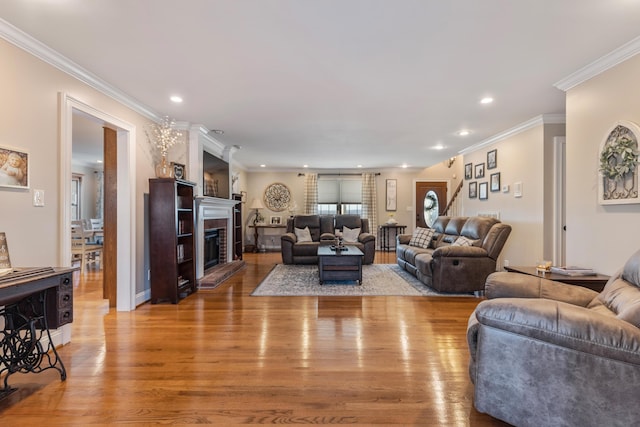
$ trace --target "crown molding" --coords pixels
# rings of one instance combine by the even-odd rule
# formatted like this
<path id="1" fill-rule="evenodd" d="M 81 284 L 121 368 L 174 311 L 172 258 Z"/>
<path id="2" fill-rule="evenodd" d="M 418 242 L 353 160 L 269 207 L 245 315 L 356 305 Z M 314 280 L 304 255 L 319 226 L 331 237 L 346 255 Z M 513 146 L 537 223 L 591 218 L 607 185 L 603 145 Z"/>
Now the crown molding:
<path id="1" fill-rule="evenodd" d="M 145 117 L 156 122 L 160 121 L 162 117 L 155 111 L 114 87 L 90 72 L 41 42 L 4 20 L 0 18 L 0 37 L 12 44 L 54 67 L 77 79 L 100 92 L 112 98 Z"/>
<path id="2" fill-rule="evenodd" d="M 509 129 L 470 146 L 458 152 L 458 154 L 468 154 L 487 146 L 508 138 L 536 127 L 547 124 L 566 124 L 566 118 L 565 114 L 544 114 L 535 117 Z"/>
<path id="3" fill-rule="evenodd" d="M 627 60 L 640 52 L 640 36 L 639 36 L 582 68 L 554 84 L 553 86 L 565 92 L 582 83 L 590 79 Z"/>

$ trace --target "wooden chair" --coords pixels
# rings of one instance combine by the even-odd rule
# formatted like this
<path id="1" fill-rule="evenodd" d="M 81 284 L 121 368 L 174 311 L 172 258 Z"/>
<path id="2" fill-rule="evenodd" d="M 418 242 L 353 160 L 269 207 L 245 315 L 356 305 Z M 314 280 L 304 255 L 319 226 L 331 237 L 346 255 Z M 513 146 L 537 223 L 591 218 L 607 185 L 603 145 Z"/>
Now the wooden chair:
<path id="1" fill-rule="evenodd" d="M 101 261 L 103 246 L 100 244 L 91 243 L 90 240 L 93 236 L 93 232 L 87 232 L 81 227 L 72 227 L 71 234 L 71 241 L 72 259 L 79 259 L 81 266 L 81 274 L 84 274 L 86 270 L 86 266 L 90 264 L 95 264 L 101 269 Z"/>
<path id="2" fill-rule="evenodd" d="M 104 222 L 102 218 L 92 218 L 90 220 L 91 230 L 93 230 L 93 235 L 95 243 L 99 244 L 103 244 L 104 238 L 104 232 L 103 230 Z"/>

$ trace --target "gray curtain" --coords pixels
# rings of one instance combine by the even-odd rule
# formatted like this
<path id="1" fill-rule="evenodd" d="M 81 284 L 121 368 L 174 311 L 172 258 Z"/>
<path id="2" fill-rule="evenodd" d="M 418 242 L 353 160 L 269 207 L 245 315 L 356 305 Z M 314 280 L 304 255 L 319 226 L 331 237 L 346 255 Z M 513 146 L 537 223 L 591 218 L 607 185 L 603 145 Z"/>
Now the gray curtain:
<path id="1" fill-rule="evenodd" d="M 317 184 L 318 178 L 317 174 L 306 173 L 305 176 L 304 213 L 307 214 L 317 214 L 318 210 L 317 208 L 318 202 L 318 188 Z"/>
<path id="2" fill-rule="evenodd" d="M 369 222 L 370 232 L 374 234 L 377 232 L 377 200 L 376 179 L 376 175 L 373 173 L 362 173 L 362 218 L 368 218 Z"/>

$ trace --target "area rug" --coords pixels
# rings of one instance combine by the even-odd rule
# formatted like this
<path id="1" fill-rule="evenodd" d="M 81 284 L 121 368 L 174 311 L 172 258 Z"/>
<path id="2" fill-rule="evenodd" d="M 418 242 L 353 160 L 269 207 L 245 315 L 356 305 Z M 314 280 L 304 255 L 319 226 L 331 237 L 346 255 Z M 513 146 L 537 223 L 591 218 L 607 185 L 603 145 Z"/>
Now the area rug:
<path id="1" fill-rule="evenodd" d="M 277 264 L 253 292 L 251 296 L 473 296 L 473 294 L 451 294 L 440 293 L 426 286 L 413 276 L 400 268 L 397 264 L 375 264 L 363 266 L 363 275 L 362 286 L 352 282 L 328 281 L 320 285 L 317 265 L 289 265 Z"/>

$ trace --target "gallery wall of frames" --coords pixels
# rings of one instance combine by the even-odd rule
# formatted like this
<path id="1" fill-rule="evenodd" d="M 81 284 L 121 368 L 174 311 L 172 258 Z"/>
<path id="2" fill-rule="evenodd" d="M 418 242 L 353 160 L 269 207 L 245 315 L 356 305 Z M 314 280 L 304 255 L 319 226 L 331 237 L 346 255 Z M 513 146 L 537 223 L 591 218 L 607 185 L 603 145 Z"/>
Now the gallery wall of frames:
<path id="1" fill-rule="evenodd" d="M 497 149 L 493 149 L 487 152 L 486 158 L 486 162 L 476 163 L 466 163 L 464 168 L 465 178 L 468 182 L 468 197 L 471 199 L 487 200 L 490 193 L 501 192 L 501 178 L 498 170 L 498 156 Z M 514 196 L 518 197 L 518 195 L 514 193 Z"/>

